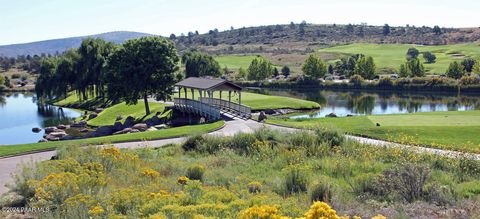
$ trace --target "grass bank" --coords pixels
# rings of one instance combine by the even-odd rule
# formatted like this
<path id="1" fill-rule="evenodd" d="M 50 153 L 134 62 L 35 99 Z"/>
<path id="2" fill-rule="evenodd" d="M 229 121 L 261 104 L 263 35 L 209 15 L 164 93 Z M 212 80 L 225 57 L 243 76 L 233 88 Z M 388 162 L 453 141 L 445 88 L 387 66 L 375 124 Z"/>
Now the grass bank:
<path id="1" fill-rule="evenodd" d="M 251 55 L 226 55 L 222 56 L 217 56 L 213 58 L 220 64 L 220 65 L 223 69 L 225 66 L 229 69 L 237 69 L 242 68 L 246 70 L 249 66 L 250 65 L 252 60 L 256 58 L 257 58 L 257 56 Z"/>
<path id="2" fill-rule="evenodd" d="M 213 123 L 197 125 L 193 125 L 177 127 L 162 130 L 116 135 L 93 138 L 63 141 L 57 141 L 41 143 L 22 144 L 14 145 L 0 146 L 0 157 L 2 157 L 20 154 L 38 151 L 53 150 L 61 146 L 75 146 L 96 145 L 114 143 L 136 141 L 151 140 L 171 138 L 191 135 L 196 133 L 200 134 L 209 132 L 218 129 L 224 125 L 224 121 L 218 121 Z"/>
<path id="3" fill-rule="evenodd" d="M 140 102 L 135 105 L 128 105 L 125 103 L 120 103 L 107 108 L 103 112 L 99 113 L 97 117 L 87 121 L 88 125 L 94 126 L 98 126 L 113 125 L 116 120 L 117 116 L 122 116 L 124 118 L 121 120 L 122 124 L 128 116 L 132 116 L 136 122 L 141 122 L 152 117 L 158 113 L 163 113 L 166 105 L 162 103 L 150 102 L 149 105 L 151 113 L 149 115 L 145 115 L 145 107 L 143 102 Z"/>
<path id="4" fill-rule="evenodd" d="M 313 109 L 321 107 L 318 103 L 311 101 L 287 97 L 275 96 L 259 94 L 247 92 L 242 92 L 241 100 L 242 104 L 250 107 L 256 111 L 270 109 Z M 232 93 L 232 102 L 238 102 L 238 94 Z M 222 99 L 228 100 L 228 92 L 222 92 Z M 189 90 L 187 93 L 187 98 L 192 98 L 192 94 Z M 214 95 L 215 98 L 220 98 L 219 92 L 215 92 Z M 197 99 L 199 97 L 199 93 L 196 91 L 194 95 Z M 183 99 L 185 96 L 182 89 L 181 96 Z M 177 93 L 174 97 L 178 97 Z"/>
<path id="5" fill-rule="evenodd" d="M 334 118 L 295 119 L 274 117 L 270 117 L 267 121 L 268 123 L 300 128 L 326 127 L 340 129 L 351 134 L 364 136 L 396 142 L 406 144 L 410 144 L 466 152 L 480 153 L 480 139 L 478 135 L 480 132 L 480 111 L 451 111 L 449 112 L 433 112 L 408 114 L 386 115 L 361 116 Z"/>
<path id="6" fill-rule="evenodd" d="M 59 160 L 46 161 L 34 167 L 24 168 L 14 188 L 29 206 L 50 207 L 50 212 L 42 213 L 44 218 L 88 218 L 92 217 L 153 218 L 280 218 L 290 219 L 303 217 L 310 218 L 340 218 L 336 215 L 360 216 L 368 219 L 380 214 L 390 218 L 413 218 L 419 215 L 426 218 L 434 218 L 441 215 L 447 218 L 476 218 L 480 213 L 478 208 L 480 191 L 479 174 L 480 162 L 463 159 L 452 159 L 430 155 L 413 153 L 396 149 L 381 148 L 344 140 L 340 133 L 318 130 L 315 134 L 300 132 L 287 135 L 269 130 L 262 130 L 249 134 L 239 134 L 232 137 L 198 136 L 191 138 L 184 145 L 172 145 L 156 149 L 120 150 L 116 148 L 91 148 L 81 149 L 74 147 L 62 148 L 59 152 Z M 328 202 L 336 211 L 332 211 L 328 205 L 317 201 Z"/>

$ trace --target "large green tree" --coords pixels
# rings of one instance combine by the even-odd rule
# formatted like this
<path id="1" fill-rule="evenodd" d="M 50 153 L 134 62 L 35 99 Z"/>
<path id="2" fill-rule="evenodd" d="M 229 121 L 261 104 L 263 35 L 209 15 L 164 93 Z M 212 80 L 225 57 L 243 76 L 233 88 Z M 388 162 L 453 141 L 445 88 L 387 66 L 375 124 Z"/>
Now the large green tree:
<path id="1" fill-rule="evenodd" d="M 219 63 L 211 56 L 207 54 L 202 53 L 198 52 L 188 52 L 183 54 L 181 59 L 183 64 L 185 65 L 185 73 L 186 77 L 196 77 L 209 76 L 218 77 L 222 75 Z"/>
<path id="2" fill-rule="evenodd" d="M 271 62 L 270 62 L 262 57 L 258 57 L 254 59 L 253 59 L 247 70 L 248 74 L 247 76 L 248 80 L 264 80 L 271 77 L 274 73 L 274 67 Z"/>
<path id="3" fill-rule="evenodd" d="M 305 61 L 301 68 L 304 74 L 308 76 L 313 78 L 317 78 L 324 77 L 327 73 L 327 68 L 326 64 L 321 58 L 316 55 L 312 54 Z"/>
<path id="4" fill-rule="evenodd" d="M 361 76 L 366 79 L 372 79 L 375 77 L 376 73 L 376 67 L 373 59 L 371 56 L 365 57 L 367 56 L 361 56 L 357 61 L 354 70 L 354 74 L 357 74 Z"/>
<path id="5" fill-rule="evenodd" d="M 458 62 L 456 61 L 455 61 L 451 63 L 450 64 L 447 70 L 446 71 L 447 76 L 455 79 L 459 79 L 460 78 L 464 75 L 465 71 L 464 66 Z"/>
<path id="6" fill-rule="evenodd" d="M 423 53 L 423 58 L 425 59 L 426 63 L 435 63 L 436 59 L 436 55 L 435 55 L 432 53 L 428 51 Z"/>
<path id="7" fill-rule="evenodd" d="M 128 40 L 111 54 L 108 60 L 108 74 L 107 89 L 109 98 L 125 100 L 127 104 L 136 104 L 138 100 L 143 98 L 145 106 L 146 115 L 150 114 L 148 102 L 148 97 L 151 96 L 159 100 L 168 100 L 173 91 L 173 87 L 175 82 L 175 73 L 178 69 L 177 63 L 179 61 L 174 44 L 170 41 L 159 37 L 143 37 L 141 38 Z"/>
<path id="8" fill-rule="evenodd" d="M 413 59 L 418 57 L 420 53 L 418 49 L 414 48 L 409 48 L 406 54 L 408 60 L 409 59 Z"/>

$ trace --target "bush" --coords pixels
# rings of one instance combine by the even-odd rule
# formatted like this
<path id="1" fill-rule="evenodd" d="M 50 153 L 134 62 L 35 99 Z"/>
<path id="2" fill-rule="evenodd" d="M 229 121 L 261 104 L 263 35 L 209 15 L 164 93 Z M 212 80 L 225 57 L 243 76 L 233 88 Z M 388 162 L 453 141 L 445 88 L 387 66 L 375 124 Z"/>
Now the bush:
<path id="1" fill-rule="evenodd" d="M 361 83 L 365 80 L 364 79 L 362 76 L 355 74 L 356 75 L 352 75 L 350 78 L 349 83 L 351 83 L 358 86 L 362 84 Z"/>
<path id="2" fill-rule="evenodd" d="M 203 176 L 205 171 L 205 168 L 203 166 L 199 165 L 195 165 L 188 168 L 186 173 L 186 177 L 191 180 L 197 180 L 201 181 L 203 180 Z"/>
<path id="3" fill-rule="evenodd" d="M 21 78 L 22 81 L 26 81 L 28 79 L 29 75 L 27 74 L 23 74 L 22 73 Z"/>
<path id="4" fill-rule="evenodd" d="M 389 77 L 384 77 L 380 79 L 378 83 L 378 86 L 383 87 L 389 87 L 393 86 L 393 82 L 391 78 Z"/>
<path id="5" fill-rule="evenodd" d="M 252 147 L 252 146 L 256 140 L 257 140 L 253 134 L 243 133 L 238 133 L 240 134 L 235 134 L 229 141 L 227 145 L 230 148 L 241 154 L 248 155 L 254 153 L 252 152 L 256 152 L 254 147 Z"/>
<path id="6" fill-rule="evenodd" d="M 298 193 L 307 191 L 307 179 L 306 175 L 299 170 L 297 169 L 293 169 L 289 171 L 285 177 L 284 181 L 285 189 L 285 193 L 288 194 Z"/>
<path id="7" fill-rule="evenodd" d="M 261 191 L 261 183 L 256 181 L 252 181 L 254 182 L 250 182 L 247 187 L 248 187 L 249 194 L 250 193 L 260 193 Z"/>
<path id="8" fill-rule="evenodd" d="M 472 75 L 473 76 L 462 76 L 460 79 L 460 84 L 463 85 L 471 85 L 480 84 L 480 78 Z"/>
<path id="9" fill-rule="evenodd" d="M 21 75 L 17 73 L 15 73 L 11 75 L 12 80 L 13 79 L 17 79 L 21 77 Z"/>
<path id="10" fill-rule="evenodd" d="M 345 136 L 343 134 L 336 130 L 330 129 L 316 128 L 315 131 L 316 136 L 318 137 L 320 142 L 324 142 L 328 144 L 332 147 L 336 146 L 340 146 L 344 141 L 345 140 Z"/>
<path id="11" fill-rule="evenodd" d="M 332 194 L 333 194 L 331 185 L 327 183 L 319 183 L 313 187 L 310 197 L 311 197 L 311 201 L 313 202 L 317 201 L 328 202 L 331 200 Z"/>
<path id="12" fill-rule="evenodd" d="M 195 136 L 189 137 L 182 145 L 182 149 L 185 151 L 192 151 L 197 150 L 204 141 L 205 140 L 203 136 L 199 135 L 197 135 Z"/>

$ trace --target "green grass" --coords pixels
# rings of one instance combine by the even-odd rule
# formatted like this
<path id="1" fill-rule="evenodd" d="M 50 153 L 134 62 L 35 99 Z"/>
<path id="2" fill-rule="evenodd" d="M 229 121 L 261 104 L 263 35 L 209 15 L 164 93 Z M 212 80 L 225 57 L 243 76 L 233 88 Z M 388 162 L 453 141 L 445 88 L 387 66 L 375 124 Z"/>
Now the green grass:
<path id="1" fill-rule="evenodd" d="M 359 116 L 335 118 L 299 119 L 277 118 L 271 118 L 266 122 L 282 125 L 300 128 L 310 128 L 318 126 L 323 127 L 333 127 L 355 135 L 359 135 L 402 143 L 419 145 L 438 148 L 468 152 L 480 153 L 480 139 L 478 136 L 480 132 L 480 111 L 452 111 L 450 112 L 437 112 L 406 114 L 390 115 Z M 378 122 L 380 126 L 376 126 Z"/>
<path id="2" fill-rule="evenodd" d="M 332 47 L 318 50 L 321 53 L 330 53 L 334 52 L 344 54 L 354 54 L 361 53 L 373 57 L 378 70 L 388 68 L 398 69 L 401 64 L 405 62 L 405 55 L 408 49 L 408 48 L 415 47 L 421 52 L 429 51 L 433 53 L 437 56 L 436 62 L 432 64 L 424 64 L 424 65 L 428 73 L 444 74 L 450 63 L 456 60 L 461 60 L 466 57 L 480 58 L 480 45 L 477 43 L 469 43 L 467 44 L 441 45 L 437 46 L 427 46 L 404 44 L 352 44 Z M 420 59 L 424 62 L 422 55 L 420 55 Z M 454 57 L 456 53 L 461 56 Z"/>
<path id="3" fill-rule="evenodd" d="M 310 101 L 299 99 L 287 97 L 266 95 L 246 92 L 242 92 L 241 100 L 242 104 L 250 107 L 254 110 L 279 109 L 310 109 L 319 108 L 320 106 L 318 103 Z M 238 95 L 233 93 L 232 94 L 232 102 L 238 103 Z M 228 92 L 222 92 L 222 99 L 228 100 Z M 189 90 L 187 93 L 187 98 L 192 98 L 191 92 Z M 214 97 L 219 99 L 219 92 L 214 92 Z M 196 100 L 199 96 L 199 93 L 196 90 L 195 95 Z M 184 99 L 184 93 L 182 89 L 181 96 Z M 178 98 L 178 93 L 173 96 Z"/>
<path id="4" fill-rule="evenodd" d="M 39 143 L 23 144 L 3 146 L 0 147 L 0 157 L 8 156 L 31 152 L 46 150 L 53 150 L 61 146 L 73 146 L 98 145 L 103 144 L 124 142 L 146 140 L 150 140 L 170 138 L 192 135 L 198 133 L 198 134 L 210 132 L 223 126 L 225 121 L 216 121 L 218 122 L 198 125 L 193 125 L 177 127 L 161 130 L 145 132 L 125 134 L 92 138 L 74 140 Z"/>
<path id="5" fill-rule="evenodd" d="M 219 56 L 215 57 L 215 60 L 218 61 L 222 69 L 226 66 L 230 69 L 238 69 L 241 67 L 245 69 L 246 70 L 250 64 L 252 60 L 256 58 L 258 56 L 250 55 L 243 55 L 245 56 L 239 55 L 229 55 L 225 56 Z"/>
<path id="6" fill-rule="evenodd" d="M 120 103 L 110 107 L 98 114 L 98 117 L 92 119 L 88 121 L 88 125 L 94 126 L 98 126 L 113 125 L 116 120 L 117 116 L 121 115 L 123 117 L 122 122 L 129 116 L 135 117 L 136 122 L 140 122 L 150 118 L 154 116 L 157 112 L 162 113 L 165 107 L 165 104 L 161 103 L 150 102 L 149 105 L 151 113 L 146 116 L 145 113 L 145 107 L 143 102 L 139 102 L 135 105 L 128 105 L 125 103 Z"/>

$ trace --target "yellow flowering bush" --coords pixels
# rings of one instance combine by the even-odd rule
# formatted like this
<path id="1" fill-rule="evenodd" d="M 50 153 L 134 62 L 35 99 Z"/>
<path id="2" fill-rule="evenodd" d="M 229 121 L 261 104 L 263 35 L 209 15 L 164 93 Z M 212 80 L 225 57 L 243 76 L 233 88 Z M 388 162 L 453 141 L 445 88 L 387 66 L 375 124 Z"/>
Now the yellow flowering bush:
<path id="1" fill-rule="evenodd" d="M 242 219 L 278 219 L 287 218 L 289 217 L 285 217 L 278 214 L 279 212 L 278 208 L 276 206 L 268 205 L 262 205 L 260 206 L 253 206 L 243 211 L 239 214 L 239 218 Z"/>
<path id="2" fill-rule="evenodd" d="M 101 155 L 103 155 L 105 157 L 110 157 L 118 159 L 121 155 L 121 153 L 120 149 L 119 149 L 115 147 L 106 147 L 108 148 L 103 148 L 101 151 Z"/>
<path id="3" fill-rule="evenodd" d="M 160 176 L 160 173 L 157 171 L 149 168 L 146 168 L 142 169 L 142 175 L 148 177 L 152 178 L 156 178 Z"/>
<path id="4" fill-rule="evenodd" d="M 185 176 L 181 176 L 177 179 L 177 183 L 181 185 L 186 185 L 189 180 L 189 178 Z"/>
<path id="5" fill-rule="evenodd" d="M 104 213 L 105 212 L 103 208 L 98 204 L 96 205 L 91 208 L 90 209 L 88 212 L 88 214 L 95 216 L 98 216 Z"/>
<path id="6" fill-rule="evenodd" d="M 330 207 L 327 203 L 318 201 L 313 203 L 308 211 L 305 215 L 305 219 L 340 219 L 335 210 Z"/>
<path id="7" fill-rule="evenodd" d="M 253 182 L 248 183 L 248 191 L 251 193 L 259 193 L 261 192 L 261 188 L 262 184 L 261 183 L 256 181 L 251 181 Z"/>
<path id="8" fill-rule="evenodd" d="M 377 215 L 371 218 L 374 219 L 386 219 L 388 218 L 384 216 L 379 214 L 380 215 Z"/>
<path id="9" fill-rule="evenodd" d="M 36 182 L 37 183 L 33 182 L 35 187 L 35 197 L 37 200 L 41 200 L 60 205 L 69 197 L 74 195 L 78 193 L 79 189 L 78 182 L 78 177 L 76 174 L 68 172 L 62 172 L 60 173 L 54 173 L 50 174 L 40 181 Z"/>

